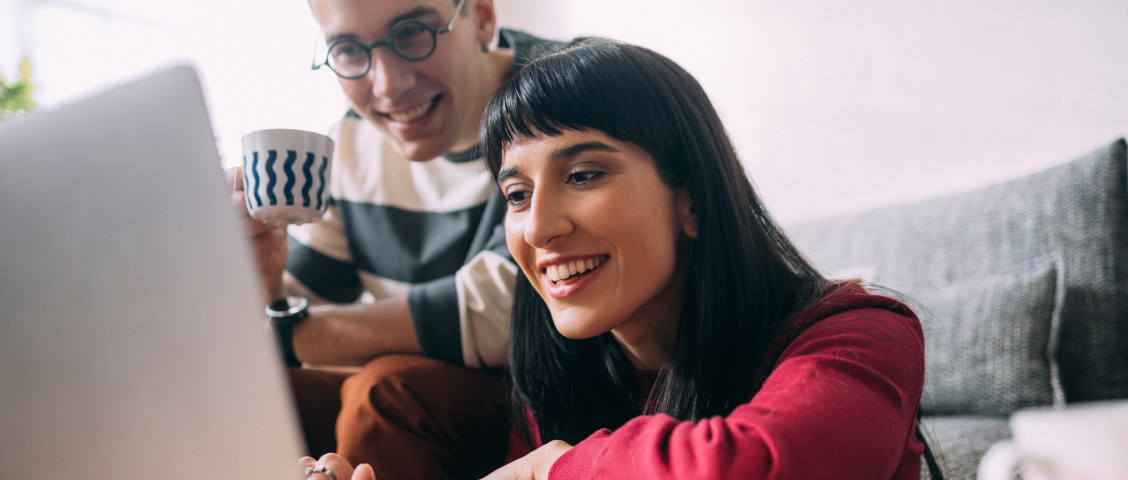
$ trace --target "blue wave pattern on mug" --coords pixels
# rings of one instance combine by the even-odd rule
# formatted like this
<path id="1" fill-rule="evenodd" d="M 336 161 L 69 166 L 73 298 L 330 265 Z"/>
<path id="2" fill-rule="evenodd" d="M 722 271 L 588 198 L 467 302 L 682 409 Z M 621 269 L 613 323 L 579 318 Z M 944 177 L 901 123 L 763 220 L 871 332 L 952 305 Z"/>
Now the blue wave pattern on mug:
<path id="1" fill-rule="evenodd" d="M 301 193 L 303 201 L 303 206 L 309 206 L 310 202 L 309 192 L 312 185 L 313 174 L 312 176 L 311 168 L 315 159 L 315 154 L 311 152 L 307 152 L 307 156 L 302 168 L 304 175 L 307 180 L 303 186 Z"/>
<path id="2" fill-rule="evenodd" d="M 251 169 L 254 179 L 254 186 L 253 190 L 255 199 L 260 208 L 263 204 L 262 200 L 258 192 L 258 187 L 260 184 L 260 179 L 258 171 L 259 152 L 253 152 L 253 161 Z"/>
<path id="3" fill-rule="evenodd" d="M 292 189 L 296 181 L 293 169 L 293 165 L 297 157 L 296 151 L 292 150 L 287 150 L 287 158 L 284 163 L 283 170 L 286 176 L 287 180 L 283 188 L 283 192 L 286 199 L 286 205 L 294 205 L 294 197 L 292 191 Z"/>
<path id="4" fill-rule="evenodd" d="M 320 182 L 316 197 L 317 199 L 317 203 L 316 208 L 319 210 L 323 209 L 323 195 L 326 182 L 325 175 L 325 171 L 329 163 L 327 157 L 323 156 L 323 161 L 319 169 L 318 176 Z"/>
<path id="5" fill-rule="evenodd" d="M 248 190 L 252 191 L 257 206 L 263 206 L 264 202 L 260 196 L 260 188 L 265 191 L 268 198 L 267 205 L 279 205 L 276 190 L 278 182 L 278 174 L 275 170 L 275 164 L 279 156 L 277 150 L 267 150 L 267 159 L 263 169 L 267 177 L 266 186 L 262 188 L 258 165 L 259 152 L 253 152 L 252 163 L 249 170 L 254 179 L 252 184 L 244 171 L 244 183 L 249 186 Z M 322 156 L 322 161 L 317 171 L 316 179 L 318 186 L 316 193 L 312 199 L 310 195 L 315 179 L 313 172 L 313 165 L 316 160 L 316 154 L 312 152 L 306 152 L 306 158 L 303 163 L 301 169 L 304 179 L 300 188 L 301 200 L 301 206 L 308 207 L 315 203 L 314 208 L 322 211 L 325 202 L 323 195 L 325 191 L 326 181 L 325 175 L 329 162 L 327 156 Z M 297 160 L 298 152 L 291 150 L 287 150 L 287 156 L 282 165 L 282 176 L 285 177 L 281 192 L 285 199 L 285 205 L 295 205 L 294 189 L 298 182 L 297 175 L 293 167 Z M 248 206 L 252 203 L 248 197 Z"/>
<path id="6" fill-rule="evenodd" d="M 277 177 L 274 168 L 274 163 L 277 158 L 277 150 L 268 150 L 268 158 L 265 165 L 265 170 L 268 178 L 268 182 L 266 188 L 266 193 L 270 201 L 271 206 L 279 204 L 274 193 L 274 189 L 277 182 Z"/>

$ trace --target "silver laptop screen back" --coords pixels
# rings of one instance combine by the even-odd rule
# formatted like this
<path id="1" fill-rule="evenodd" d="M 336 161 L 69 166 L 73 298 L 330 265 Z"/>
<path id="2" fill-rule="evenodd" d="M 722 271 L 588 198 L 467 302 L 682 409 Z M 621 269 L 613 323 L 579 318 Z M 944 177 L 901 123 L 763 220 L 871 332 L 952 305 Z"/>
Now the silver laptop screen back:
<path id="1" fill-rule="evenodd" d="M 232 211 L 197 77 L 189 67 L 179 67 L 55 111 L 38 114 L 0 126 L 0 467 L 3 478 L 270 478 L 299 478 L 296 462 L 299 451 L 298 432 L 278 359 L 264 327 L 248 248 Z"/>

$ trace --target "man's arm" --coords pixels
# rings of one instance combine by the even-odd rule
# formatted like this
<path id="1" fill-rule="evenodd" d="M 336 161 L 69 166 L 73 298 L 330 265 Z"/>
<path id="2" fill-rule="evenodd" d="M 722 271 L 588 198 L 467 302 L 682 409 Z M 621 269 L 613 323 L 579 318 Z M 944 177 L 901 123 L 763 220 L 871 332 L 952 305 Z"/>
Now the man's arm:
<path id="1" fill-rule="evenodd" d="M 294 327 L 293 334 L 294 355 L 303 362 L 327 365 L 363 365 L 376 356 L 392 353 L 421 353 L 406 295 L 400 295 L 368 304 L 332 305 L 311 306 L 308 318 Z"/>
<path id="2" fill-rule="evenodd" d="M 379 355 L 391 353 L 421 353 L 406 296 L 400 295 L 369 304 L 321 305 L 311 307 L 307 319 L 295 326 L 292 336 L 295 355 L 303 362 L 327 365 L 362 365 Z M 225 172 L 233 188 L 232 202 L 237 212 L 246 224 L 256 258 L 263 287 L 263 302 L 267 303 L 284 296 L 283 272 L 288 260 L 286 228 L 267 226 L 251 218 L 246 210 L 241 168 L 235 168 Z"/>
<path id="3" fill-rule="evenodd" d="M 308 317 L 292 330 L 292 341 L 295 355 L 300 361 L 321 365 L 363 365 L 377 356 L 394 353 L 422 353 L 406 295 L 396 295 L 371 303 L 358 303 L 364 288 L 336 205 L 330 205 L 325 218 L 315 223 L 291 227 L 287 262 L 284 275 L 287 294 L 305 296 L 312 304 Z"/>

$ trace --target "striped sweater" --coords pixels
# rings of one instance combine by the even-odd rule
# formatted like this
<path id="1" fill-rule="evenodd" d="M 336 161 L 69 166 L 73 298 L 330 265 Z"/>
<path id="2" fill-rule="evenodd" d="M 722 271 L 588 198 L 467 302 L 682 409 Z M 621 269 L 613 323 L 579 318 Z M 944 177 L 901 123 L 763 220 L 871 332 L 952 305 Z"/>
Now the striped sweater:
<path id="1" fill-rule="evenodd" d="M 423 355 L 475 368 L 496 367 L 506 364 L 513 285 L 517 269 L 505 245 L 503 223 L 506 207 L 477 150 L 450 154 L 428 161 L 408 161 L 391 146 L 378 128 L 352 111 L 329 131 L 336 144 L 329 186 L 331 200 L 325 218 L 315 223 L 289 227 L 289 259 L 285 276 L 288 290 L 317 302 L 350 303 L 406 294 Z M 532 59 L 561 47 L 561 43 L 542 40 L 522 32 L 500 29 L 499 48 L 514 48 L 514 71 Z"/>

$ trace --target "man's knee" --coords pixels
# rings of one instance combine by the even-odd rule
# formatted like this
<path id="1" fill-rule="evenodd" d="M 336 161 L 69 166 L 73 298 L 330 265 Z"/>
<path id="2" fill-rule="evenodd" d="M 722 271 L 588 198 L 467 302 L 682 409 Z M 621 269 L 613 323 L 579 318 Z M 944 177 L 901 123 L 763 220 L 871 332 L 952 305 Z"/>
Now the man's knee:
<path id="1" fill-rule="evenodd" d="M 499 376 L 416 355 L 387 355 L 371 361 L 358 373 L 346 380 L 342 388 L 343 409 L 337 424 L 337 436 L 341 451 L 362 461 L 395 462 L 394 458 L 419 458 L 421 454 L 437 467 L 445 465 L 458 471 L 472 471 L 477 478 L 500 466 L 507 452 L 509 425 L 505 384 Z"/>
<path id="2" fill-rule="evenodd" d="M 375 407 L 396 405 L 401 406 L 405 403 L 457 403 L 478 398 L 504 402 L 505 392 L 499 376 L 418 355 L 384 355 L 372 360 L 358 373 L 346 380 L 341 390 L 343 399 L 346 404 L 363 399 Z"/>
<path id="3" fill-rule="evenodd" d="M 458 368 L 440 361 L 417 355 L 384 355 L 374 359 L 364 366 L 360 372 L 347 379 L 342 387 L 342 397 L 349 398 L 395 395 L 412 386 L 421 386 L 434 381 L 450 368 Z"/>

